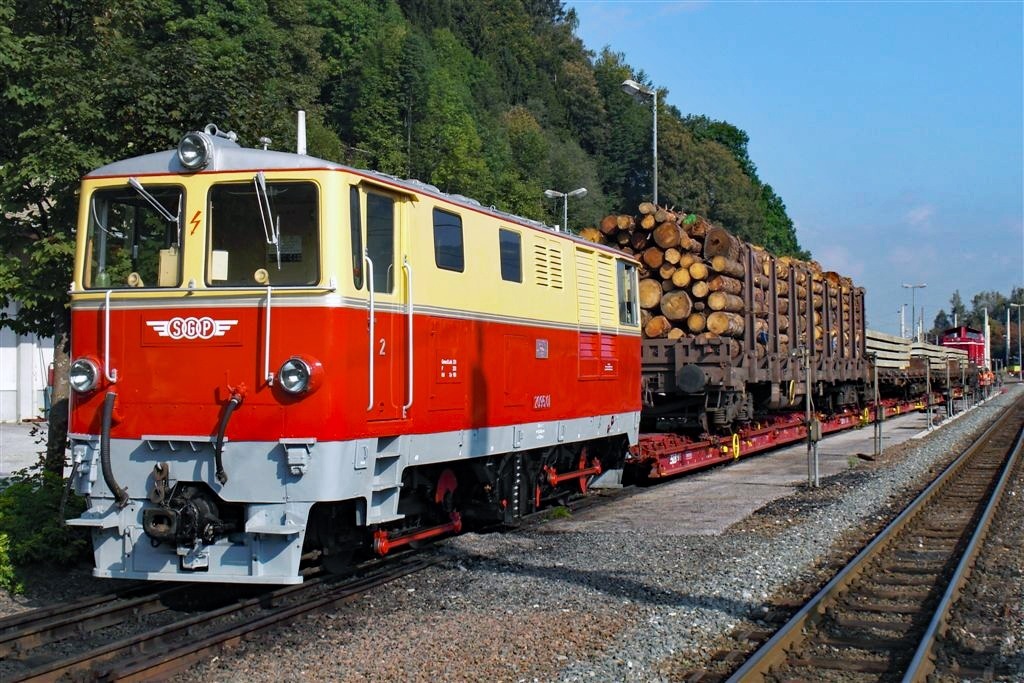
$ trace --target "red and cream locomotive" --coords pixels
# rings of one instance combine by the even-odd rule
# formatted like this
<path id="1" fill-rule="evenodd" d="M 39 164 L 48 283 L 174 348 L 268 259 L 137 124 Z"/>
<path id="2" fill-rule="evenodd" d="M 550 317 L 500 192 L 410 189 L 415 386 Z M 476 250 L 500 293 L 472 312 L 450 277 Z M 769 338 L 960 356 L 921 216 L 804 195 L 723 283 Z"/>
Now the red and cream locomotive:
<path id="1" fill-rule="evenodd" d="M 464 520 L 514 521 L 620 463 L 629 445 L 637 443 L 641 397 L 636 264 L 629 256 L 419 183 L 343 166 L 305 155 L 247 148 L 213 126 L 184 136 L 176 150 L 117 161 L 83 178 L 72 299 L 72 404 L 70 438 L 76 491 L 88 497 L 88 510 L 70 523 L 92 528 L 97 576 L 211 582 L 300 583 L 305 561 L 320 555 L 328 565 L 344 563 L 354 549 L 387 550 L 426 537 L 459 530 Z"/>

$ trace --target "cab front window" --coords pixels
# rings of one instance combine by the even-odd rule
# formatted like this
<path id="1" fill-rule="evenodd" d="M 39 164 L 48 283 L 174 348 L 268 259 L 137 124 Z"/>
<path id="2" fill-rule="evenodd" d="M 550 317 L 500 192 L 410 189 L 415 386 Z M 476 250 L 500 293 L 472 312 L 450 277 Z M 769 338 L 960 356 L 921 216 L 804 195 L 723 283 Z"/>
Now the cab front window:
<path id="1" fill-rule="evenodd" d="M 270 182 L 259 173 L 251 182 L 223 183 L 212 186 L 209 196 L 209 247 L 207 253 L 206 281 L 209 286 L 291 286 L 314 285 L 319 282 L 318 192 L 315 184 L 308 182 Z"/>
<path id="2" fill-rule="evenodd" d="M 95 190 L 90 200 L 86 244 L 85 270 L 83 280 L 86 289 L 97 289 L 177 287 L 181 285 L 181 218 L 184 194 L 179 186 L 143 186 L 133 179 L 128 186 Z"/>

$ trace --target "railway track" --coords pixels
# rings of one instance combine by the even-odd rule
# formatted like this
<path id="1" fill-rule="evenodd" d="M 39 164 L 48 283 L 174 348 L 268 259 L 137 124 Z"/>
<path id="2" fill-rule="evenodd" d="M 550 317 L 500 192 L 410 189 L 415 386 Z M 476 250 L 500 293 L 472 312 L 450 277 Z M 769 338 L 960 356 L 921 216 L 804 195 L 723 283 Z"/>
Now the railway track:
<path id="1" fill-rule="evenodd" d="M 411 555 L 377 565 L 358 576 L 342 580 L 318 577 L 300 584 L 269 591 L 253 591 L 219 607 L 143 628 L 130 635 L 102 640 L 101 629 L 118 624 L 121 631 L 132 630 L 130 621 L 167 610 L 175 598 L 184 598 L 196 587 L 179 585 L 128 596 L 106 596 L 64 606 L 38 610 L 0 621 L 1 677 L 6 683 L 29 681 L 51 681 L 69 677 L 74 680 L 137 681 L 164 679 L 221 650 L 311 612 L 354 599 L 367 591 L 436 564 L 436 558 Z M 73 649 L 67 641 L 93 634 L 84 648 Z"/>
<path id="2" fill-rule="evenodd" d="M 947 626 L 950 607 L 964 589 L 1007 481 L 1022 459 L 1024 403 L 1019 400 L 836 576 L 731 676 L 730 681 L 859 681 L 922 680 L 934 670 L 937 659 L 948 672 L 963 671 L 946 647 L 941 656 L 936 654 Z"/>

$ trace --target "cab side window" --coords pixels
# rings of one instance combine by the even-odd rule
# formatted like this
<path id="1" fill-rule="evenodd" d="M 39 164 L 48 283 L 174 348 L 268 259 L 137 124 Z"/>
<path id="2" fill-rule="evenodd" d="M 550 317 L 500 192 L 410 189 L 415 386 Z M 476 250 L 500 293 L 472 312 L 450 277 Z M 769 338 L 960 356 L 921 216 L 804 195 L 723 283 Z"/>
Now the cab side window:
<path id="1" fill-rule="evenodd" d="M 434 208 L 433 213 L 433 228 L 435 263 L 438 268 L 464 273 L 465 263 L 462 224 L 462 217 Z"/>

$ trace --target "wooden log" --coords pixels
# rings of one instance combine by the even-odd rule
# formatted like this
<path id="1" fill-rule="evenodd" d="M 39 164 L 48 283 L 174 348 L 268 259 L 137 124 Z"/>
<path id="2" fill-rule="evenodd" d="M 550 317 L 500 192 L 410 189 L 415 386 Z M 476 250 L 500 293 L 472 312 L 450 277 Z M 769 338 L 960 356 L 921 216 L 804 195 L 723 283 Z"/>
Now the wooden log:
<path id="1" fill-rule="evenodd" d="M 647 323 L 653 318 L 654 314 L 649 310 L 645 309 L 641 309 L 640 314 L 641 328 L 646 327 Z"/>
<path id="2" fill-rule="evenodd" d="M 650 202 L 641 202 L 638 208 L 639 213 L 643 215 L 650 215 L 655 213 L 659 209 L 654 203 Z"/>
<path id="3" fill-rule="evenodd" d="M 670 280 L 674 273 L 679 269 L 674 265 L 665 261 L 659 269 L 659 276 L 664 280 Z"/>
<path id="4" fill-rule="evenodd" d="M 662 207 L 659 207 L 655 213 L 655 217 L 658 223 L 663 223 L 667 221 L 678 222 L 678 217 L 674 212 Z"/>
<path id="5" fill-rule="evenodd" d="M 788 281 L 784 280 L 776 280 L 776 294 L 781 297 L 783 296 L 787 296 L 789 292 L 789 285 Z"/>
<path id="6" fill-rule="evenodd" d="M 696 261 L 688 267 L 692 280 L 706 280 L 709 274 L 709 270 L 703 262 Z"/>
<path id="7" fill-rule="evenodd" d="M 639 303 L 641 308 L 650 309 L 657 307 L 660 301 L 663 291 L 660 281 L 650 278 L 644 278 L 639 281 Z"/>
<path id="8" fill-rule="evenodd" d="M 681 231 L 680 248 L 690 252 L 699 253 L 702 251 L 703 247 L 702 243 L 686 235 L 685 231 Z"/>
<path id="9" fill-rule="evenodd" d="M 721 291 L 709 293 L 707 300 L 709 308 L 713 311 L 717 311 L 740 312 L 744 310 L 744 302 L 741 297 Z"/>
<path id="10" fill-rule="evenodd" d="M 692 222 L 684 222 L 684 226 L 687 232 L 690 237 L 703 240 L 706 236 L 708 229 L 712 226 L 705 218 L 697 216 Z"/>
<path id="11" fill-rule="evenodd" d="M 716 272 L 736 278 L 743 279 L 746 273 L 743 265 L 736 261 L 732 261 L 721 255 L 712 256 L 711 263 L 711 268 Z"/>
<path id="12" fill-rule="evenodd" d="M 649 231 L 653 229 L 657 224 L 653 215 L 644 215 L 641 219 L 639 225 L 641 229 Z"/>
<path id="13" fill-rule="evenodd" d="M 744 331 L 744 326 L 743 317 L 735 313 L 721 311 L 717 311 L 708 315 L 707 322 L 707 327 L 709 331 L 715 334 L 723 336 L 735 337 L 742 336 Z"/>
<path id="14" fill-rule="evenodd" d="M 716 226 L 712 226 L 707 232 L 704 242 L 704 258 L 709 259 L 717 255 L 725 256 L 729 260 L 738 261 L 740 252 L 740 241 L 722 227 Z"/>
<path id="15" fill-rule="evenodd" d="M 630 245 L 638 252 L 645 250 L 649 245 L 649 233 L 642 231 L 634 231 L 629 233 Z"/>
<path id="16" fill-rule="evenodd" d="M 776 317 L 776 322 L 778 330 L 781 333 L 787 332 L 789 328 L 789 317 L 784 315 L 780 315 Z"/>
<path id="17" fill-rule="evenodd" d="M 670 340 L 677 340 L 683 338 L 686 334 L 684 330 L 677 327 L 674 327 L 667 332 L 666 338 Z"/>
<path id="18" fill-rule="evenodd" d="M 616 242 L 620 245 L 627 245 L 631 243 L 631 234 L 627 231 L 617 231 L 615 234 L 615 238 Z"/>
<path id="19" fill-rule="evenodd" d="M 628 245 L 624 246 L 621 246 L 620 249 L 623 253 L 630 255 L 635 255 L 635 251 L 629 246 Z"/>
<path id="20" fill-rule="evenodd" d="M 663 292 L 667 292 L 675 290 L 677 288 L 674 284 L 671 279 L 662 279 L 661 282 Z"/>
<path id="21" fill-rule="evenodd" d="M 653 238 L 656 244 L 663 249 L 680 246 L 681 235 L 686 236 L 679 226 L 672 222 L 663 222 L 653 229 Z"/>
<path id="22" fill-rule="evenodd" d="M 677 268 L 671 277 L 673 283 L 676 287 L 683 288 L 688 287 L 691 282 L 691 278 L 688 269 L 684 268 Z"/>
<path id="23" fill-rule="evenodd" d="M 689 266 L 698 261 L 698 257 L 693 253 L 682 253 L 679 260 L 678 264 L 680 268 L 689 268 Z"/>
<path id="24" fill-rule="evenodd" d="M 712 277 L 708 282 L 710 292 L 718 292 L 722 291 L 730 294 L 741 295 L 743 288 L 743 283 L 739 280 L 719 274 Z M 755 289 L 755 293 L 761 291 Z"/>
<path id="25" fill-rule="evenodd" d="M 600 244 L 604 244 L 606 241 L 605 236 L 601 233 L 599 229 L 592 227 L 586 227 L 580 230 L 579 235 L 583 239 Z"/>
<path id="26" fill-rule="evenodd" d="M 642 260 L 654 271 L 660 268 L 664 261 L 664 252 L 660 247 L 652 246 L 643 251 Z"/>
<path id="27" fill-rule="evenodd" d="M 695 300 L 692 304 L 692 308 L 694 312 L 705 312 L 707 307 L 705 301 Z M 691 293 L 691 299 L 692 297 L 692 291 Z"/>
<path id="28" fill-rule="evenodd" d="M 617 215 L 608 215 L 603 218 L 600 223 L 599 228 L 602 233 L 609 236 L 616 234 L 619 230 L 617 223 Z"/>
<path id="29" fill-rule="evenodd" d="M 665 336 L 672 327 L 671 322 L 665 317 L 661 315 L 657 315 L 652 317 L 650 321 L 644 326 L 644 333 L 647 338 L 660 338 Z"/>
<path id="30" fill-rule="evenodd" d="M 680 250 L 674 247 L 672 248 L 667 248 L 665 252 L 665 261 L 669 263 L 677 266 L 680 262 L 682 254 Z"/>
<path id="31" fill-rule="evenodd" d="M 695 312 L 688 315 L 686 322 L 687 328 L 691 333 L 696 334 L 703 332 L 706 328 L 706 317 L 701 313 Z"/>
<path id="32" fill-rule="evenodd" d="M 616 219 L 616 223 L 619 230 L 631 230 L 635 225 L 635 221 L 633 215 L 619 214 Z"/>
<path id="33" fill-rule="evenodd" d="M 690 291 L 692 296 L 703 299 L 708 296 L 709 290 L 708 285 L 706 281 L 696 281 L 691 283 Z"/>
<path id="34" fill-rule="evenodd" d="M 674 322 L 685 320 L 691 314 L 691 301 L 689 295 L 684 291 L 678 290 L 665 293 L 661 298 L 660 303 L 660 308 L 663 316 Z"/>

